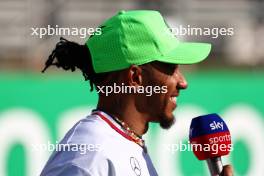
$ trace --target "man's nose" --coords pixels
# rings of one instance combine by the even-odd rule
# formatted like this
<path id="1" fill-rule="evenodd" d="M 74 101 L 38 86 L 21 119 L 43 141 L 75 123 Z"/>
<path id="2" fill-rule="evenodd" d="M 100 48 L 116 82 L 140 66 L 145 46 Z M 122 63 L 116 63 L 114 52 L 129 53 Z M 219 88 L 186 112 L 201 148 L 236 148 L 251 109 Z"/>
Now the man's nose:
<path id="1" fill-rule="evenodd" d="M 180 89 L 186 89 L 188 86 L 188 84 L 184 76 L 180 71 L 178 74 L 178 80 L 179 78 L 177 87 Z"/>

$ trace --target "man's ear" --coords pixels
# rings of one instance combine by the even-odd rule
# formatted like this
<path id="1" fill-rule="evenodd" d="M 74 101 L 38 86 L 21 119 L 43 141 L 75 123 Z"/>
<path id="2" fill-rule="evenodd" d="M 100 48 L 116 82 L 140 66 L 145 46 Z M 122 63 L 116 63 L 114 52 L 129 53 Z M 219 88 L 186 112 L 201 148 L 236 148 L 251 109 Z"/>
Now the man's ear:
<path id="1" fill-rule="evenodd" d="M 128 70 L 127 79 L 128 77 L 128 84 L 131 86 L 138 86 L 142 85 L 142 68 L 139 66 L 135 65 L 131 65 Z"/>

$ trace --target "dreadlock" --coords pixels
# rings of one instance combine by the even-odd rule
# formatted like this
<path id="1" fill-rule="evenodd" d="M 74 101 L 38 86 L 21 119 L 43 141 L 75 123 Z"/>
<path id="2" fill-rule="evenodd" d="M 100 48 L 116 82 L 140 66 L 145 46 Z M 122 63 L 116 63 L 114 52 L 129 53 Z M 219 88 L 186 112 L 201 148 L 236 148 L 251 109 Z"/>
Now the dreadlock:
<path id="1" fill-rule="evenodd" d="M 94 70 L 92 65 L 92 61 L 90 52 L 88 48 L 85 44 L 83 45 L 70 41 L 67 40 L 61 37 L 59 42 L 57 43 L 55 48 L 49 56 L 45 64 L 45 66 L 41 73 L 45 73 L 46 69 L 52 65 L 54 65 L 58 68 L 62 68 L 65 70 L 69 70 L 69 68 L 72 72 L 76 70 L 76 68 L 80 69 L 86 81 L 89 80 L 90 84 L 90 91 L 94 91 L 93 90 L 94 85 L 100 81 L 101 81 L 106 77 L 105 73 L 96 74 Z"/>

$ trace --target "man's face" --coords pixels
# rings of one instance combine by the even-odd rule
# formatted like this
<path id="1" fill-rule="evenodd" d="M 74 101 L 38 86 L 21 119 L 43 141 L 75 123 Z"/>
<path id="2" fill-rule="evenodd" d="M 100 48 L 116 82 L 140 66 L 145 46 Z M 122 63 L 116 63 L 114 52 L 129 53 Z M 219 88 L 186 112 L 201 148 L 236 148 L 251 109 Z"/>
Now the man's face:
<path id="1" fill-rule="evenodd" d="M 146 65 L 146 69 L 143 68 L 143 74 L 147 79 L 143 79 L 143 84 L 146 86 L 150 85 L 153 86 L 167 86 L 167 93 L 153 93 L 152 96 L 146 96 L 145 99 L 147 101 L 141 101 L 147 103 L 143 106 L 146 106 L 148 112 L 151 116 L 151 121 L 159 122 L 161 127 L 165 129 L 170 128 L 173 124 L 175 120 L 173 112 L 177 105 L 177 98 L 179 95 L 181 89 L 187 88 L 187 83 L 184 77 L 180 71 L 178 65 L 158 62 L 154 62 Z M 144 70 L 147 70 L 145 75 L 144 75 Z"/>

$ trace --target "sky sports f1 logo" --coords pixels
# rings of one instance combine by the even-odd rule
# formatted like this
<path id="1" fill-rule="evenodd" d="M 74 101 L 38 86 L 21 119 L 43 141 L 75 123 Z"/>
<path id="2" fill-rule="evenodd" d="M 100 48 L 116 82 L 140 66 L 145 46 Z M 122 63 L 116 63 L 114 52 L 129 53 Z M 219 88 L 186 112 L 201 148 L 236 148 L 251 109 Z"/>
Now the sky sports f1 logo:
<path id="1" fill-rule="evenodd" d="M 219 122 L 213 121 L 213 122 L 209 124 L 209 125 L 211 129 L 212 130 L 216 130 L 220 129 L 223 130 L 224 126 L 223 122 Z"/>

